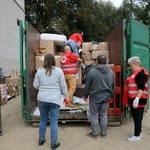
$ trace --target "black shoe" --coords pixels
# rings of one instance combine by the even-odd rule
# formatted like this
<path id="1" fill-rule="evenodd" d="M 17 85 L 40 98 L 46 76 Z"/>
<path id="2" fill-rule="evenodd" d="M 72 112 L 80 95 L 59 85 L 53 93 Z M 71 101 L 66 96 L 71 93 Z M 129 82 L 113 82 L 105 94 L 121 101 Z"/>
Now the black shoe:
<path id="1" fill-rule="evenodd" d="M 105 138 L 107 134 L 101 134 L 101 137 L 104 138 Z"/>
<path id="2" fill-rule="evenodd" d="M 53 150 L 57 149 L 60 145 L 59 141 L 58 143 L 53 145 L 51 143 L 51 146 L 52 150 Z"/>
<path id="3" fill-rule="evenodd" d="M 3 135 L 1 129 L 0 132 L 0 136 L 2 136 Z"/>
<path id="4" fill-rule="evenodd" d="M 39 146 L 43 145 L 45 142 L 45 140 L 39 140 Z"/>
<path id="5" fill-rule="evenodd" d="M 97 135 L 95 135 L 91 132 L 90 132 L 86 134 L 88 135 L 86 136 L 88 136 L 92 138 L 97 139 Z"/>

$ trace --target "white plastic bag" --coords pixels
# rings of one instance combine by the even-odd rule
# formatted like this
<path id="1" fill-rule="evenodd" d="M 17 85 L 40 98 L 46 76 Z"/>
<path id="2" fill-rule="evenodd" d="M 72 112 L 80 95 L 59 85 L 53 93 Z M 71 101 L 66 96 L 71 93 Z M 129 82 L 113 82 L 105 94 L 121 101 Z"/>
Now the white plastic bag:
<path id="1" fill-rule="evenodd" d="M 38 107 L 36 107 L 34 111 L 33 116 L 40 116 L 40 112 Z"/>
<path id="2" fill-rule="evenodd" d="M 85 102 L 83 97 L 81 97 L 73 96 L 73 103 L 76 104 L 84 104 L 82 105 L 87 104 L 88 104 L 88 100 L 87 102 Z"/>

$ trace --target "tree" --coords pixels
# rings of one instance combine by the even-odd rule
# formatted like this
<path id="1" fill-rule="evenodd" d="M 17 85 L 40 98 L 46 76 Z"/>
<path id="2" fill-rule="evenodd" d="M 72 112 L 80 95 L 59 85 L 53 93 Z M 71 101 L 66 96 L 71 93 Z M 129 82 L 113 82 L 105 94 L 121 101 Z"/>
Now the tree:
<path id="1" fill-rule="evenodd" d="M 82 31 L 84 32 L 84 41 L 90 41 L 94 40 L 100 42 L 98 41 L 103 41 L 106 37 L 123 18 L 127 19 L 131 17 L 137 18 L 137 20 L 141 21 L 146 24 L 150 23 L 148 12 L 150 13 L 150 0 L 123 0 L 123 3 L 120 8 L 116 8 L 111 1 L 107 2 L 100 0 L 43 0 L 25 0 L 26 20 L 30 22 L 40 33 L 52 33 L 63 34 L 67 36 L 67 37 L 71 34 L 75 32 Z"/>

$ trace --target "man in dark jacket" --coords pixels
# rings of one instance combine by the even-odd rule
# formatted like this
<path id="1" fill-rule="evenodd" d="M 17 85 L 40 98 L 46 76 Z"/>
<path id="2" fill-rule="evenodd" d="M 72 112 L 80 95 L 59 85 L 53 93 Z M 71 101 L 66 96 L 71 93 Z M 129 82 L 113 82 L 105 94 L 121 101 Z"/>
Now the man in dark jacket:
<path id="1" fill-rule="evenodd" d="M 112 70 L 107 66 L 106 65 L 106 56 L 104 55 L 100 55 L 97 57 L 96 64 L 96 65 L 91 68 L 88 72 L 86 76 L 85 82 L 85 86 L 84 93 L 85 101 L 89 96 L 89 111 L 91 126 L 91 133 L 90 131 L 87 135 L 93 138 L 97 138 L 98 133 L 99 121 L 99 117 L 100 119 L 100 127 L 101 131 L 100 133 L 102 137 L 105 137 L 107 134 L 107 126 L 108 122 L 107 111 L 108 107 L 109 99 L 113 96 L 115 88 L 114 74 Z"/>

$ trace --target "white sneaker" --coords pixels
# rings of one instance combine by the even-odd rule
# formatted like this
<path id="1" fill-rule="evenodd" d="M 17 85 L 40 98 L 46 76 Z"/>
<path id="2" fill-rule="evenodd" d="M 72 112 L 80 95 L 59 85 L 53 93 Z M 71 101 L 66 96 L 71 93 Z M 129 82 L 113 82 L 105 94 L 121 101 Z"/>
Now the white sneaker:
<path id="1" fill-rule="evenodd" d="M 143 137 L 143 133 L 141 132 L 139 136 L 141 137 L 139 138 Z M 131 132 L 130 137 L 134 136 L 134 133 L 132 133 Z"/>
<path id="2" fill-rule="evenodd" d="M 128 141 L 134 142 L 132 141 L 137 141 L 141 140 L 140 136 L 133 136 L 129 138 L 128 137 Z"/>

